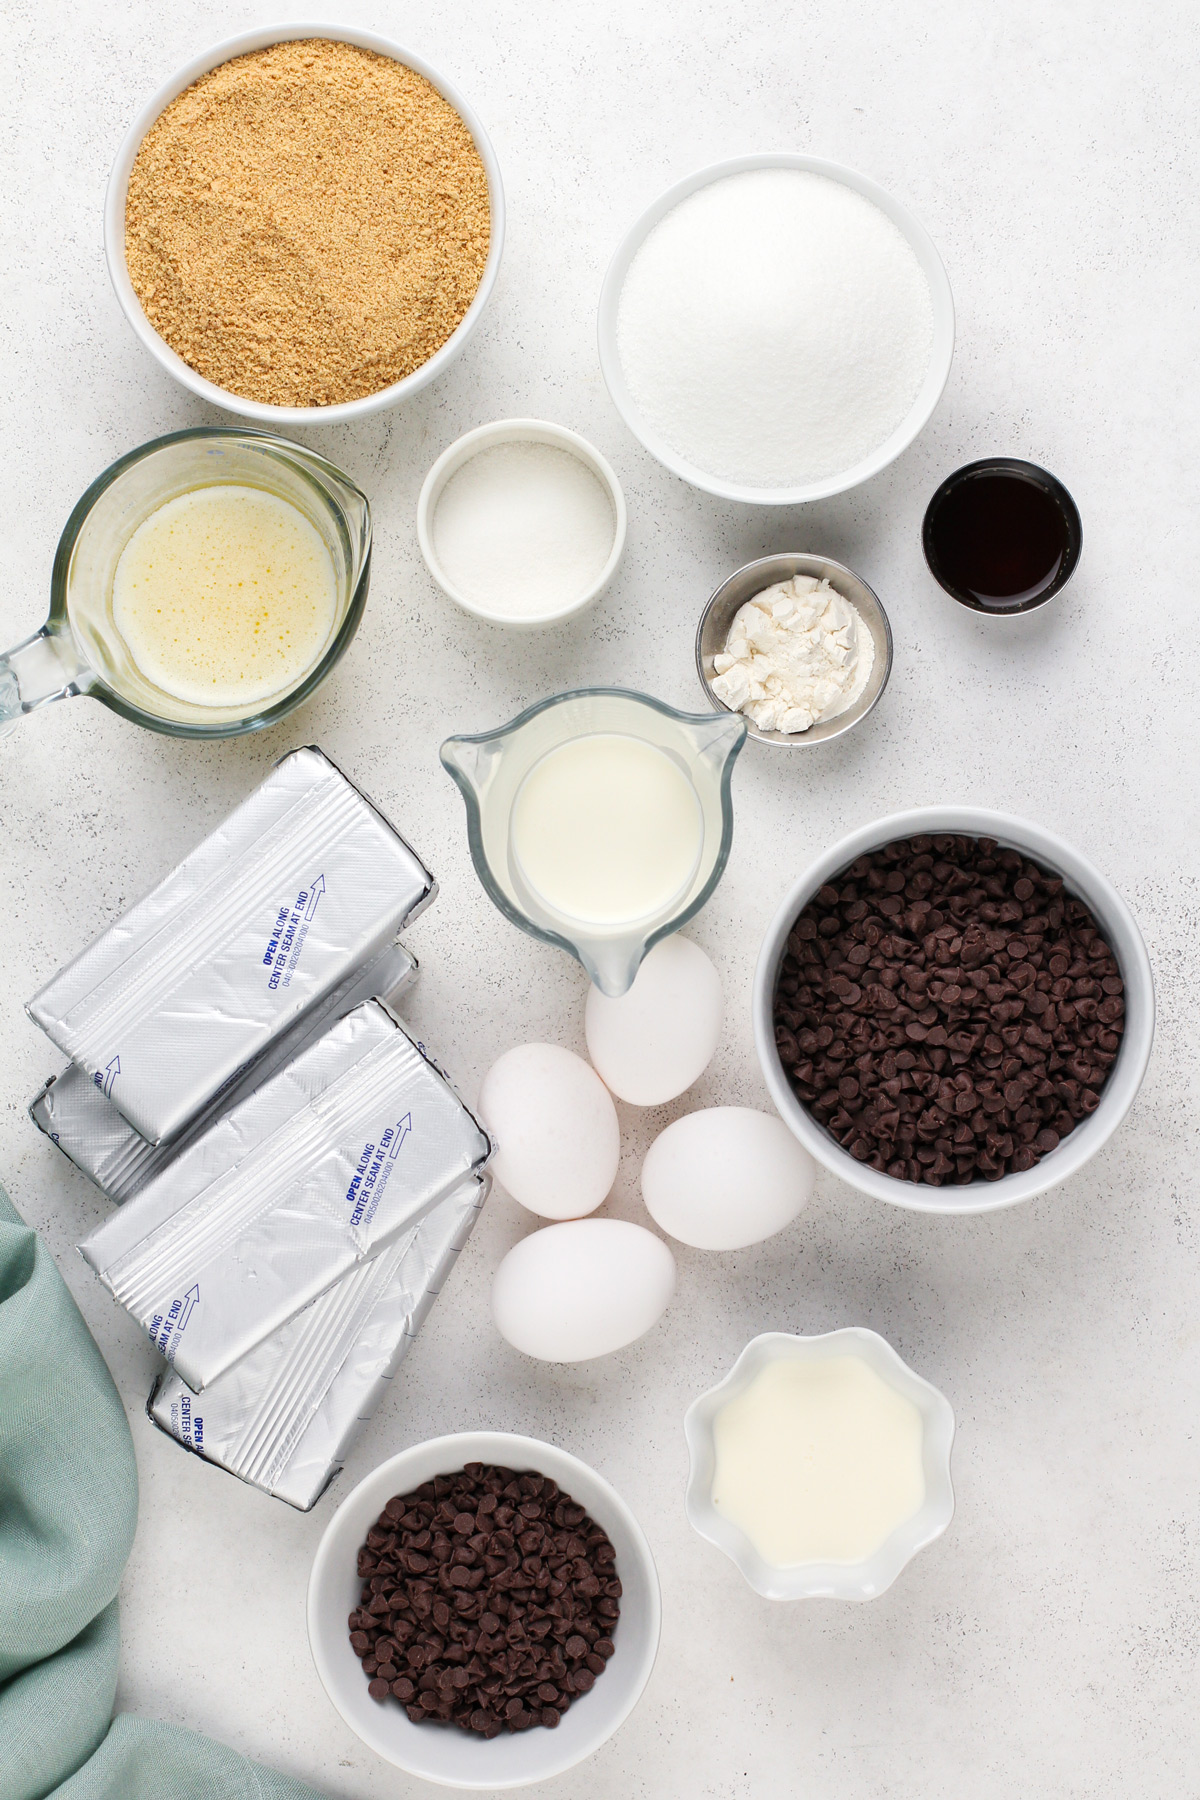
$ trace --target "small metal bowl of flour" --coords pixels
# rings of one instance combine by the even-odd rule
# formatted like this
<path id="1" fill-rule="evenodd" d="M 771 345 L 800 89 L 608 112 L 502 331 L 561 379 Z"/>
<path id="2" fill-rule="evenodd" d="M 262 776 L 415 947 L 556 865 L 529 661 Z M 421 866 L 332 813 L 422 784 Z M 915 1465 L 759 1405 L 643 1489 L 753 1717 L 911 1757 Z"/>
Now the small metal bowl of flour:
<path id="1" fill-rule="evenodd" d="M 429 572 L 442 591 L 466 612 L 494 623 L 518 627 L 541 627 L 560 623 L 590 606 L 606 588 L 620 562 L 626 535 L 626 506 L 618 478 L 604 457 L 584 437 L 562 426 L 533 419 L 508 419 L 481 426 L 458 439 L 438 457 L 423 482 L 417 506 L 417 536 Z"/>
<path id="2" fill-rule="evenodd" d="M 713 594 L 702 614 L 696 638 L 697 671 L 711 706 L 718 711 L 742 711 L 750 737 L 760 742 L 785 747 L 805 747 L 838 738 L 866 717 L 878 702 L 890 675 L 893 656 L 892 634 L 886 612 L 872 589 L 848 567 L 827 558 L 803 554 L 779 554 L 753 561 L 734 572 Z M 802 591 L 813 581 L 817 589 L 797 595 L 799 606 L 781 608 L 783 615 L 795 611 L 797 627 L 804 628 L 804 611 L 818 615 L 823 598 L 847 601 L 865 630 L 843 633 L 851 651 L 870 664 L 863 681 L 848 680 L 842 693 L 836 693 L 837 676 L 830 682 L 826 656 L 817 657 L 812 691 L 797 698 L 827 702 L 820 717 L 805 729 L 788 731 L 761 727 L 744 707 L 730 704 L 712 684 L 719 679 L 735 620 L 747 603 L 781 586 L 789 598 L 793 579 Z M 836 608 L 831 624 L 845 617 L 845 608 Z M 726 679 L 719 684 L 728 691 L 731 684 Z"/>

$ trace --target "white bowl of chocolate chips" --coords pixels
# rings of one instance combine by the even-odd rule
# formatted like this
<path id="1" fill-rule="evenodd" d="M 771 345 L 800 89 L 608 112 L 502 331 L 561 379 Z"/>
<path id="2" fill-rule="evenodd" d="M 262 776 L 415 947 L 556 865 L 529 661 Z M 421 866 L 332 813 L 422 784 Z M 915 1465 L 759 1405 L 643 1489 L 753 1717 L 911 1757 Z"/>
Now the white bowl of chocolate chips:
<path id="1" fill-rule="evenodd" d="M 388 1763 L 429 1781 L 463 1789 L 501 1790 L 550 1779 L 590 1756 L 624 1722 L 644 1690 L 657 1654 L 661 1618 L 660 1591 L 650 1547 L 634 1516 L 609 1484 L 585 1463 L 549 1443 L 507 1433 L 479 1430 L 413 1445 L 376 1468 L 343 1500 L 320 1541 L 308 1587 L 308 1632 L 317 1671 L 332 1703 L 356 1735 Z"/>
<path id="2" fill-rule="evenodd" d="M 766 935 L 755 975 L 753 1006 L 757 1051 L 773 1100 L 790 1129 L 820 1162 L 864 1193 L 916 1210 L 951 1213 L 987 1211 L 1025 1201 L 1076 1173 L 1108 1140 L 1131 1107 L 1147 1068 L 1154 1028 L 1154 984 L 1145 946 L 1127 905 L 1094 866 L 1054 833 L 1014 816 L 972 807 L 942 806 L 899 813 L 866 825 L 826 851 L 787 894 Z"/>

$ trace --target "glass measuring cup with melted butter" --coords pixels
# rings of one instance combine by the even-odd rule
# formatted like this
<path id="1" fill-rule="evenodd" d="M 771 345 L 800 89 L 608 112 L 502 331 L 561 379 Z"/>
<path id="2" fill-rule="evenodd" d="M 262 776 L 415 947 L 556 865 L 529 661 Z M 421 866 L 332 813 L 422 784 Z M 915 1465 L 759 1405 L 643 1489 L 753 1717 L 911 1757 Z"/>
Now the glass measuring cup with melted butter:
<path id="1" fill-rule="evenodd" d="M 0 727 L 52 700 L 88 693 L 129 719 L 174 736 L 231 736 L 274 723 L 315 690 L 347 648 L 362 614 L 369 580 L 371 520 L 365 497 L 338 469 L 300 446 L 258 432 L 214 429 L 182 432 L 147 444 L 107 469 L 75 507 L 55 555 L 50 619 L 38 634 L 0 659 Z"/>

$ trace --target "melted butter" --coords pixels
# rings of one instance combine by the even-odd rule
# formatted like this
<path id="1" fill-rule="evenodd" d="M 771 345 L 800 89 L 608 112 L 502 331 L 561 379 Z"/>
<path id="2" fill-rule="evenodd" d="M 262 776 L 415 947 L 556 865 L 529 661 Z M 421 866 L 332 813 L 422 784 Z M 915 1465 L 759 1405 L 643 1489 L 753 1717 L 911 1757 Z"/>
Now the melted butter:
<path id="1" fill-rule="evenodd" d="M 321 657 L 337 621 L 337 582 L 331 556 L 319 532 L 296 506 L 265 489 L 216 483 L 175 497 L 157 508 L 132 534 L 117 564 L 113 588 L 113 619 L 134 663 L 151 683 L 174 697 L 203 707 L 248 707 L 293 689 Z"/>

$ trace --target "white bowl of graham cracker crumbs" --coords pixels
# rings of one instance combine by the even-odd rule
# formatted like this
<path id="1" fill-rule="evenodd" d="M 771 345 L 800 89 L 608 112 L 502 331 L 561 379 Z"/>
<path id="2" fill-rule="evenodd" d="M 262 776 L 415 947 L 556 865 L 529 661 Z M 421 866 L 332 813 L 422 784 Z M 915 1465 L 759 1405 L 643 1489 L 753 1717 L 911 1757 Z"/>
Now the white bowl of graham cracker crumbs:
<path id="1" fill-rule="evenodd" d="M 161 366 L 192 393 L 225 410 L 275 428 L 352 420 L 397 404 L 435 379 L 461 351 L 490 296 L 501 257 L 505 212 L 500 170 L 487 134 L 463 96 L 421 57 L 376 34 L 340 25 L 307 22 L 263 27 L 223 41 L 181 68 L 143 108 L 119 149 L 107 187 L 104 224 L 106 258 L 114 289 L 134 331 Z"/>

